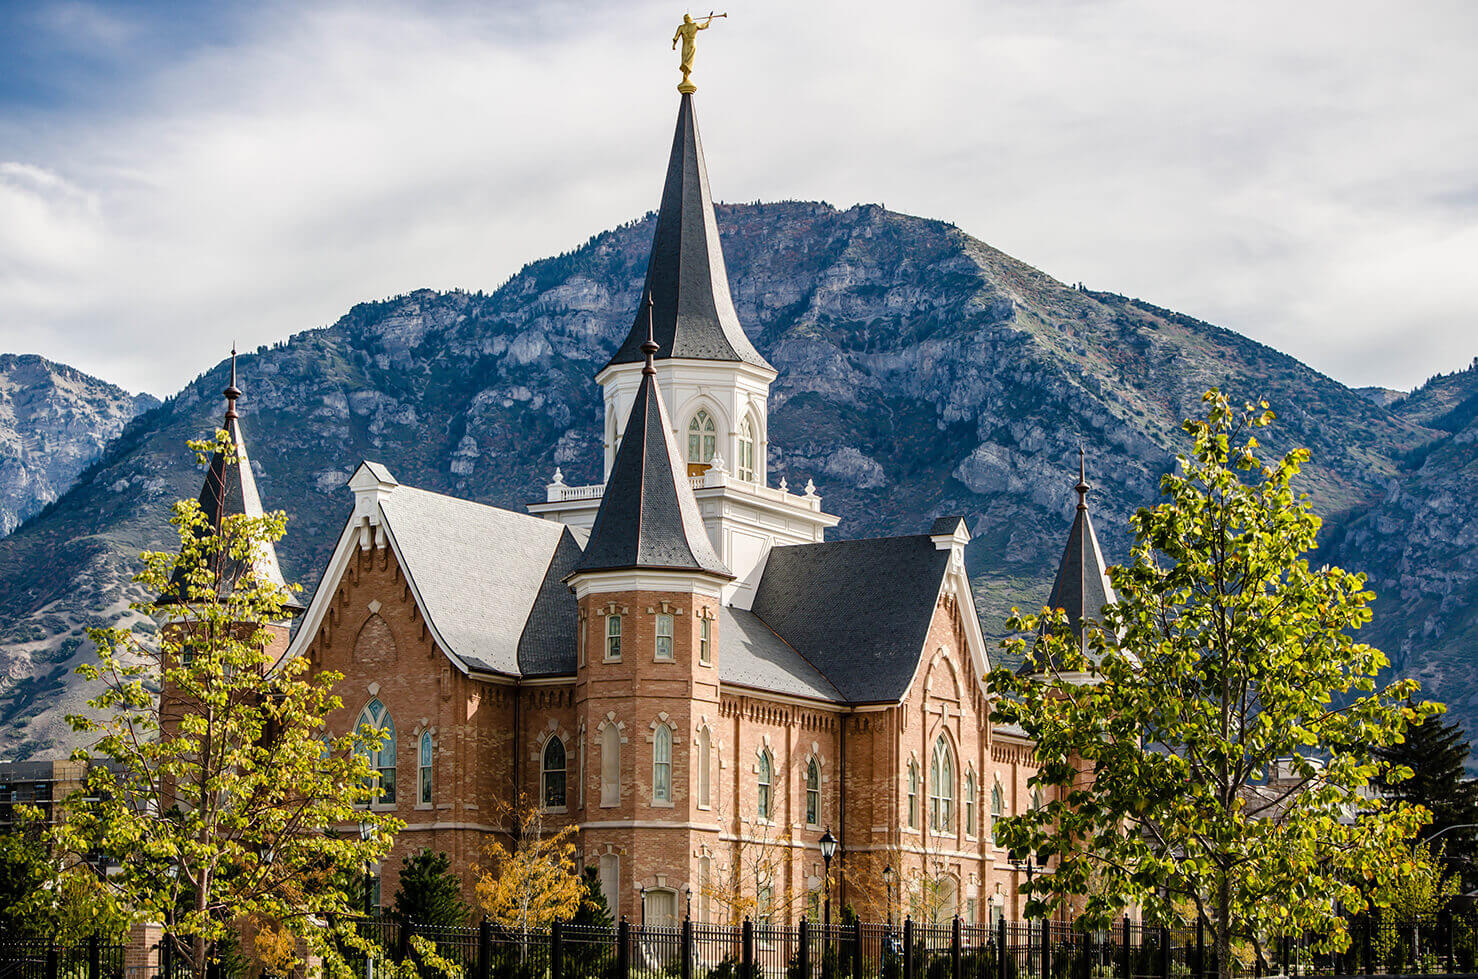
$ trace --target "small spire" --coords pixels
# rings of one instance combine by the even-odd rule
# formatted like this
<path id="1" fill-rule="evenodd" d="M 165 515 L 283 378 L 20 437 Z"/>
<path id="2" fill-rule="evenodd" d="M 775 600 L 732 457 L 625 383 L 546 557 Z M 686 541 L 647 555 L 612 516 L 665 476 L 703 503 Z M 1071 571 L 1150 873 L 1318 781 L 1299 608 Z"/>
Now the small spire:
<path id="1" fill-rule="evenodd" d="M 1079 497 L 1077 508 L 1082 511 L 1087 509 L 1086 496 L 1091 487 L 1086 480 L 1085 455 L 1084 450 L 1080 444 L 1079 451 L 1080 470 L 1078 484 L 1074 487 Z"/>
<path id="2" fill-rule="evenodd" d="M 243 394 L 237 386 L 236 363 L 237 350 L 233 341 L 231 354 L 230 381 L 223 393 L 227 401 L 225 420 L 230 421 L 239 417 L 235 406 L 237 399 Z"/>
<path id="3" fill-rule="evenodd" d="M 655 376 L 654 356 L 660 348 L 654 338 L 653 311 L 655 305 L 649 290 L 645 302 L 647 314 L 648 324 L 648 337 L 640 347 L 645 356 L 645 364 L 643 368 L 643 375 Z"/>

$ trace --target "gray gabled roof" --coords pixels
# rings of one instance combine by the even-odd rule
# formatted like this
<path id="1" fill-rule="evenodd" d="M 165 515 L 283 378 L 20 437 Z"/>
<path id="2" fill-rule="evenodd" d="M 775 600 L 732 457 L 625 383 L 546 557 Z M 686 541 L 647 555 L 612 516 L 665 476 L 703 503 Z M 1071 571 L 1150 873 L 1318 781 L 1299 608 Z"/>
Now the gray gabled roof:
<path id="1" fill-rule="evenodd" d="M 652 335 L 661 348 L 660 357 L 741 362 L 773 370 L 746 337 L 732 302 L 691 94 L 682 96 L 645 282 L 643 300 L 650 296 L 654 306 Z M 638 309 L 631 332 L 606 365 L 641 362 L 641 345 L 648 336 L 646 309 Z"/>
<path id="2" fill-rule="evenodd" d="M 649 357 L 582 559 L 574 573 L 632 569 L 691 571 L 732 579 L 708 538 L 686 471 L 672 439 L 671 427 Z"/>
<path id="3" fill-rule="evenodd" d="M 928 534 L 774 547 L 770 552 L 752 604 L 752 612 L 834 685 L 846 701 L 853 703 L 895 702 L 905 694 L 917 668 L 949 564 L 951 550 L 938 548 Z"/>
<path id="4" fill-rule="evenodd" d="M 430 626 L 450 654 L 472 669 L 512 676 L 550 672 L 551 666 L 573 653 L 577 614 L 574 596 L 560 583 L 579 551 L 579 541 L 568 527 L 542 519 L 399 484 L 379 500 L 385 527 Z"/>
<path id="5" fill-rule="evenodd" d="M 782 639 L 752 612 L 723 605 L 718 623 L 719 681 L 787 695 L 814 698 L 834 702 L 844 702 L 841 692 L 796 650 Z"/>
<path id="6" fill-rule="evenodd" d="M 1091 663 L 1094 659 L 1085 638 L 1085 623 L 1102 624 L 1104 607 L 1117 601 L 1095 533 L 1086 499 L 1090 487 L 1086 480 L 1085 466 L 1080 454 L 1080 477 L 1075 489 L 1079 497 L 1074 519 L 1047 604 L 1048 608 L 1064 610 L 1081 652 Z M 1039 650 L 1031 650 L 1018 671 L 1024 674 L 1046 672 L 1054 664 L 1041 662 Z"/>

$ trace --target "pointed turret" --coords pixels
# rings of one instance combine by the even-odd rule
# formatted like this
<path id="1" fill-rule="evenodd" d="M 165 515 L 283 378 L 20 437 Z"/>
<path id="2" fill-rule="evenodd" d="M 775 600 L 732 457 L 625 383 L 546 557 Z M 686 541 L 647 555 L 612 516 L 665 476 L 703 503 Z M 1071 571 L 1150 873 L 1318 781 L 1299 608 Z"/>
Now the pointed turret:
<path id="1" fill-rule="evenodd" d="M 228 460 L 225 453 L 217 452 L 211 457 L 197 504 L 207 518 L 212 532 L 219 533 L 227 517 L 241 515 L 260 517 L 264 512 L 255 482 L 240 426 L 236 403 L 243 393 L 237 386 L 236 351 L 233 346 L 231 354 L 230 380 L 223 393 L 226 403 L 222 427 L 229 435 L 235 447 L 235 460 Z M 253 561 L 257 576 L 287 590 L 274 549 L 270 543 L 263 542 Z M 186 569 L 181 565 L 176 567 L 169 587 L 159 600 L 160 605 L 178 604 L 178 595 L 184 585 Z M 237 566 L 220 575 L 228 586 L 245 574 L 245 566 Z M 304 610 L 294 597 L 284 604 L 284 610 L 293 616 Z"/>
<path id="2" fill-rule="evenodd" d="M 640 349 L 645 359 L 643 374 L 582 560 L 571 577 L 590 572 L 637 569 L 697 572 L 731 580 L 734 576 L 717 555 L 704 528 L 697 502 L 671 434 L 672 427 L 655 378 L 654 356 L 658 347 L 651 334 L 654 317 L 652 299 L 646 303 L 648 337 Z"/>
<path id="3" fill-rule="evenodd" d="M 643 293 L 653 304 L 653 337 L 659 345 L 661 358 L 738 362 L 774 371 L 745 336 L 731 298 L 691 93 L 684 93 L 681 102 Z M 642 362 L 642 344 L 648 333 L 644 310 L 639 310 L 631 331 L 606 366 Z"/>
<path id="4" fill-rule="evenodd" d="M 1104 607 L 1117 601 L 1094 530 L 1087 502 L 1087 495 L 1091 487 L 1087 482 L 1084 454 L 1080 447 L 1080 470 L 1078 482 L 1074 488 L 1078 496 L 1076 514 L 1047 604 L 1051 608 L 1064 610 L 1083 655 L 1093 660 L 1084 636 L 1084 622 L 1102 624 Z M 1041 664 L 1029 658 L 1022 668 L 1023 673 L 1041 672 Z"/>

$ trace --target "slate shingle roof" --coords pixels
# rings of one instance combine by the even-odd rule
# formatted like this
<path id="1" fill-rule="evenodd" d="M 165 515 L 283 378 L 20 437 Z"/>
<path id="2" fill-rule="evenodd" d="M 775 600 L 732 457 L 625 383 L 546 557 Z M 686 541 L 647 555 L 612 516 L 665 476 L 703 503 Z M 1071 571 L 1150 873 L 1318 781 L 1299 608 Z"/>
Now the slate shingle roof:
<path id="1" fill-rule="evenodd" d="M 633 569 L 692 571 L 732 579 L 732 575 L 715 552 L 707 534 L 683 464 L 672 439 L 670 422 L 650 366 L 641 381 L 584 554 L 575 572 Z"/>
<path id="2" fill-rule="evenodd" d="M 893 702 L 903 696 L 916 670 L 950 558 L 950 550 L 938 548 L 928 535 L 918 535 L 772 547 L 751 610 L 835 686 L 846 702 L 859 703 Z"/>
<path id="3" fill-rule="evenodd" d="M 750 343 L 741 326 L 731 298 L 691 93 L 682 97 L 642 296 L 653 299 L 653 337 L 661 348 L 659 358 L 682 358 L 737 362 L 773 369 Z M 641 345 L 648 336 L 646 309 L 639 309 L 631 332 L 606 365 L 641 362 Z"/>
<path id="4" fill-rule="evenodd" d="M 568 527 L 538 518 L 402 485 L 380 498 L 387 532 L 431 627 L 449 652 L 472 669 L 512 676 L 557 672 L 562 657 L 572 659 L 577 616 L 575 598 L 561 582 L 579 552 L 579 541 Z"/>
<path id="5" fill-rule="evenodd" d="M 833 702 L 842 702 L 844 698 L 835 686 L 791 646 L 773 632 L 760 618 L 750 611 L 723 606 L 718 623 L 718 665 L 720 681 L 795 696 L 810 697 Z"/>

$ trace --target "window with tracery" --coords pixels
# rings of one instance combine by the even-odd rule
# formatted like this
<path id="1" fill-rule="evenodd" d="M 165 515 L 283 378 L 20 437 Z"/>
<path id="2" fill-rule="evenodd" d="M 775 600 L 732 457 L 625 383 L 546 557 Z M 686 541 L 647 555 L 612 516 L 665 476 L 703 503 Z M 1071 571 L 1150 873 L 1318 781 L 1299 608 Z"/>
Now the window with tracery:
<path id="1" fill-rule="evenodd" d="M 813 757 L 809 763 L 806 775 L 806 824 L 812 826 L 819 825 L 820 807 L 820 775 L 819 762 Z"/>
<path id="2" fill-rule="evenodd" d="M 378 750 L 363 749 L 361 753 L 368 761 L 373 772 L 369 780 L 369 786 L 377 791 L 372 800 L 377 804 L 387 804 L 396 802 L 396 736 L 395 727 L 387 708 L 379 699 L 375 698 L 370 701 L 360 713 L 355 729 L 366 727 L 382 731 L 384 737 Z"/>
<path id="3" fill-rule="evenodd" d="M 772 762 L 768 752 L 760 752 L 757 768 L 757 816 L 762 820 L 771 820 L 772 804 Z"/>
<path id="4" fill-rule="evenodd" d="M 753 426 L 749 418 L 745 418 L 741 423 L 738 434 L 737 456 L 735 472 L 739 479 L 749 482 L 754 482 L 756 478 L 755 455 L 755 443 Z"/>
<path id="5" fill-rule="evenodd" d="M 945 736 L 941 734 L 936 743 L 930 765 L 930 825 L 932 830 L 942 832 L 953 829 L 953 812 L 955 789 L 952 751 Z"/>
<path id="6" fill-rule="evenodd" d="M 689 422 L 687 433 L 687 461 L 690 475 L 701 474 L 711 462 L 717 450 L 717 428 L 713 418 L 706 409 L 700 408 Z"/>
<path id="7" fill-rule="evenodd" d="M 433 743 L 430 731 L 422 732 L 419 742 L 418 761 L 419 782 L 418 789 L 418 802 L 422 805 L 430 805 L 432 800 Z"/>
<path id="8" fill-rule="evenodd" d="M 563 741 L 556 736 L 549 739 L 543 754 L 542 778 L 543 786 L 543 807 L 551 809 L 561 809 L 566 807 L 567 791 L 567 755 Z"/>

